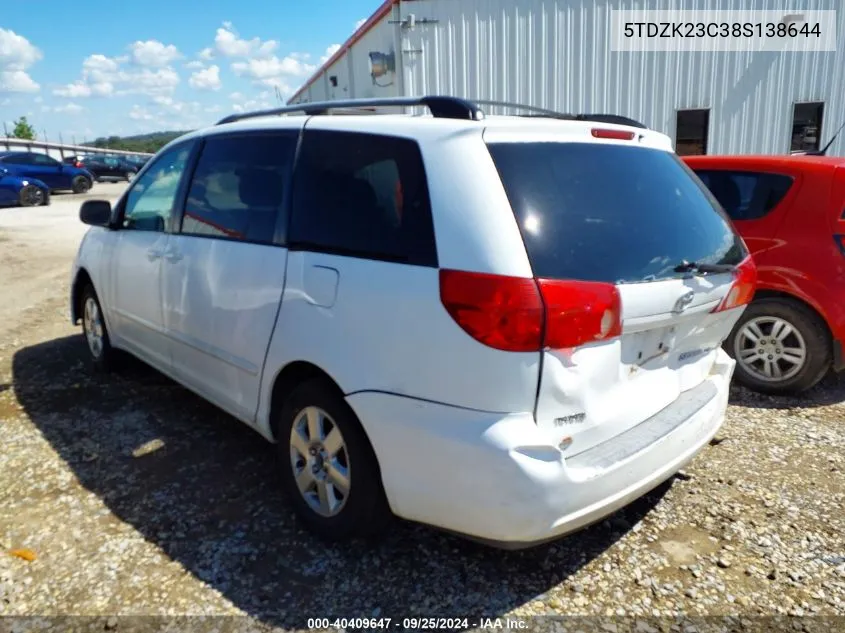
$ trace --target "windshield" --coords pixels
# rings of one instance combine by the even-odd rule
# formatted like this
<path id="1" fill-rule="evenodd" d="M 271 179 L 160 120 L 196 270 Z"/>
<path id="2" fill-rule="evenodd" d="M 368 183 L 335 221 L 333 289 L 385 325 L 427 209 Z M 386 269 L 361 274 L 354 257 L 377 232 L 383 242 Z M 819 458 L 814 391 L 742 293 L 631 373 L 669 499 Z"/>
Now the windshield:
<path id="1" fill-rule="evenodd" d="M 748 255 L 743 243 L 718 205 L 706 189 L 673 152 L 612 144 L 546 142 L 488 144 L 518 222 L 535 275 L 542 278 L 575 279 L 619 283 L 630 283 L 679 277 L 684 274 L 673 269 L 683 262 L 736 265 Z"/>

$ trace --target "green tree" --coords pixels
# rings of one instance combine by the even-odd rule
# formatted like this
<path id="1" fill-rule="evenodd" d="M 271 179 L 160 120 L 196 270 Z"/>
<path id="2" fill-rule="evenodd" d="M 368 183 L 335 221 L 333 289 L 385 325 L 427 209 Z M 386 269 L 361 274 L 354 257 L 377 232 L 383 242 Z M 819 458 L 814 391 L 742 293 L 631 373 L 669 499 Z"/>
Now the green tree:
<path id="1" fill-rule="evenodd" d="M 14 122 L 14 127 L 12 133 L 12 137 L 21 139 L 32 140 L 36 140 L 36 133 L 34 127 L 28 122 L 26 117 L 23 116 Z"/>

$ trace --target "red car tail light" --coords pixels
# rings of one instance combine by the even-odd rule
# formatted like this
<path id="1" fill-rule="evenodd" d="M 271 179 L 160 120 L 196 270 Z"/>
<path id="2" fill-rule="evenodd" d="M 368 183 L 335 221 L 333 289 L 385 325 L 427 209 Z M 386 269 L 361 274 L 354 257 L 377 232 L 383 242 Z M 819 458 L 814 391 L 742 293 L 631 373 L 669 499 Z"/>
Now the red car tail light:
<path id="1" fill-rule="evenodd" d="M 730 289 L 727 294 L 714 312 L 719 312 L 739 307 L 750 303 L 753 298 L 757 283 L 757 271 L 756 266 L 751 256 L 749 256 L 739 264 L 733 274 L 734 280 Z"/>
<path id="2" fill-rule="evenodd" d="M 636 133 L 622 130 L 594 128 L 590 132 L 594 138 L 612 139 L 619 140 L 633 140 Z"/>
<path id="3" fill-rule="evenodd" d="M 440 270 L 440 297 L 446 310 L 460 327 L 476 340 L 490 347 L 506 351 L 538 351 L 544 348 L 556 349 L 577 347 L 584 344 L 617 336 L 621 333 L 621 300 L 615 285 L 593 282 L 521 278 L 450 270 Z"/>

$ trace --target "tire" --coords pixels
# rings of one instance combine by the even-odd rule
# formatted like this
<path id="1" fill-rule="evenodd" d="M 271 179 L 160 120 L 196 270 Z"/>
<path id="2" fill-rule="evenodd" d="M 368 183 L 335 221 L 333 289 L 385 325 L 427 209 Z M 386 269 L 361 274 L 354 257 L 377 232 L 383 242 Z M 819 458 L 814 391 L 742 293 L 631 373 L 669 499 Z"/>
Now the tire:
<path id="1" fill-rule="evenodd" d="M 383 532 L 392 517 L 384 492 L 376 456 L 356 416 L 337 389 L 318 378 L 299 385 L 288 398 L 278 416 L 275 427 L 283 487 L 299 518 L 308 529 L 321 538 L 333 541 L 374 535 Z M 309 441 L 309 414 L 320 414 L 312 418 L 318 421 L 319 434 L 311 433 L 313 441 Z M 327 503 L 320 504 L 320 481 Z M 298 433 L 299 441 L 293 442 L 293 432 Z M 343 480 L 348 484 L 345 496 L 343 492 Z M 298 481 L 302 481 L 305 492 L 301 491 Z M 342 448 L 335 451 L 339 443 Z"/>
<path id="2" fill-rule="evenodd" d="M 81 311 L 83 327 L 83 334 L 92 364 L 95 370 L 102 372 L 107 372 L 115 366 L 115 360 L 116 352 L 111 345 L 101 306 L 93 286 L 88 284 L 82 292 Z M 93 341 L 99 341 L 98 345 Z"/>
<path id="3" fill-rule="evenodd" d="M 30 184 L 23 186 L 19 193 L 19 206 L 26 207 L 40 206 L 44 204 L 48 195 L 42 189 L 35 185 Z"/>
<path id="4" fill-rule="evenodd" d="M 92 184 L 90 180 L 87 177 L 80 175 L 77 176 L 72 179 L 72 189 L 73 193 L 78 194 L 83 194 L 88 192 L 91 188 Z"/>
<path id="5" fill-rule="evenodd" d="M 734 327 L 725 344 L 726 352 L 737 360 L 735 375 L 738 382 L 755 391 L 776 395 L 798 394 L 815 386 L 826 374 L 832 364 L 832 345 L 825 322 L 811 309 L 793 300 L 777 298 L 764 298 L 752 302 Z M 765 342 L 759 345 L 753 344 L 753 337 L 762 334 L 758 339 Z M 780 369 L 780 378 L 775 368 Z M 799 362 L 803 350 L 803 360 Z M 771 368 L 767 376 L 767 367 Z"/>

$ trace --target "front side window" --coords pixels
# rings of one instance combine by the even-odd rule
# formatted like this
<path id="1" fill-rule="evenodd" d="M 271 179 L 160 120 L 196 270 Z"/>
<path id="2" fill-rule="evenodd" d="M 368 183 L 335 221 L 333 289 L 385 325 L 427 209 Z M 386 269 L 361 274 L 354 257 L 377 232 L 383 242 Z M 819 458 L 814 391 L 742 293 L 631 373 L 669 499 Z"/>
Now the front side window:
<path id="1" fill-rule="evenodd" d="M 271 243 L 274 239 L 278 217 L 284 202 L 284 196 L 289 177 L 297 136 L 291 132 L 275 132 L 237 136 L 210 137 L 206 140 L 193 177 L 181 226 L 181 234 L 211 236 L 260 243 Z"/>
<path id="2" fill-rule="evenodd" d="M 295 174 L 290 241 L 303 247 L 359 257 L 435 267 L 437 260 L 426 175 L 419 147 L 414 140 L 388 136 L 345 132 L 306 131 Z"/>
<path id="3" fill-rule="evenodd" d="M 711 192 L 732 220 L 736 221 L 760 219 L 773 210 L 787 194 L 793 182 L 793 178 L 787 175 L 762 172 L 716 170 L 701 170 L 695 172 Z"/>
<path id="4" fill-rule="evenodd" d="M 147 171 L 135 181 L 127 194 L 123 215 L 122 226 L 125 229 L 155 231 L 165 231 L 169 220 L 173 213 L 180 182 L 190 156 L 192 143 L 185 143 L 172 148 L 159 156 Z"/>
<path id="5" fill-rule="evenodd" d="M 614 144 L 543 142 L 492 143 L 488 146 L 515 214 L 534 273 L 538 277 L 621 283 L 636 283 L 684 276 L 673 269 L 682 262 L 736 265 L 747 255 L 744 245 L 727 218 L 717 207 L 691 172 L 673 152 Z"/>

